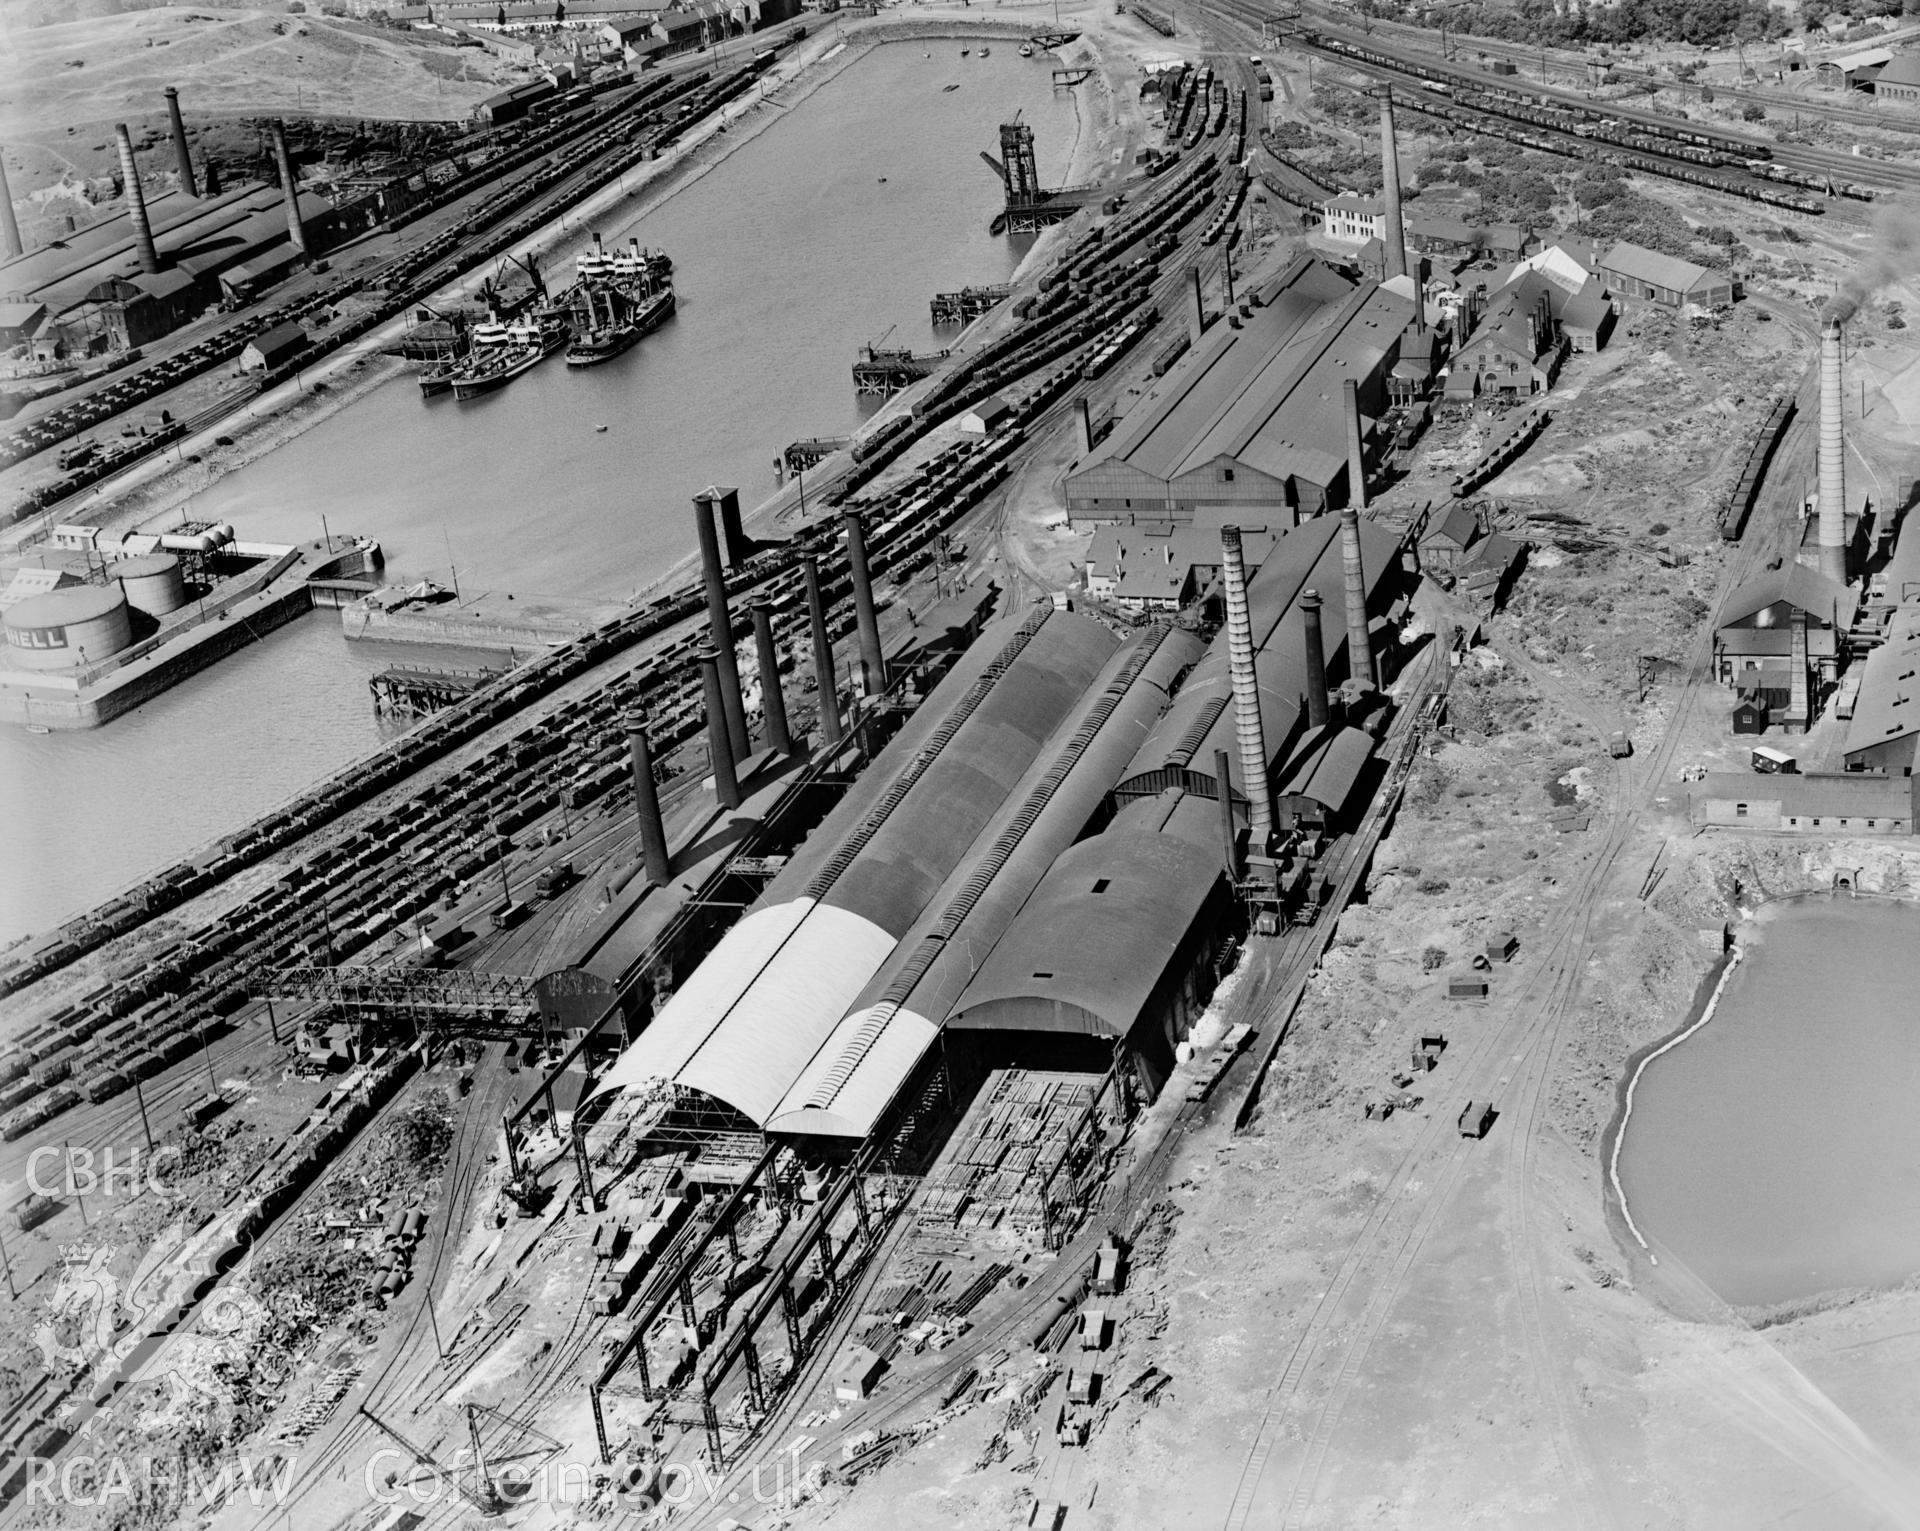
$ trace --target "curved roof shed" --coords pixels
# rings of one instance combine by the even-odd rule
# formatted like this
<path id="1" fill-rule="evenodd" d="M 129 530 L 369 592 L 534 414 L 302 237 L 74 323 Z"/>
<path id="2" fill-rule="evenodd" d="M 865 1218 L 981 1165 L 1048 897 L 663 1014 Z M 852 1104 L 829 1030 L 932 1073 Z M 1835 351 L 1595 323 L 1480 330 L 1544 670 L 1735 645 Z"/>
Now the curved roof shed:
<path id="1" fill-rule="evenodd" d="M 1222 876 L 1221 857 L 1177 836 L 1137 831 L 1110 831 L 1074 846 L 1056 861 L 958 1001 L 949 1024 L 956 1027 L 1084 1033 L 1124 1040 L 1151 1010 L 1176 966 L 1176 957 Z"/>
<path id="2" fill-rule="evenodd" d="M 998 643 L 986 639 L 921 708 L 921 716 L 882 753 L 857 787 L 611 1068 L 594 1095 L 669 1082 L 721 1101 L 764 1129 L 781 1100 L 1004 801 L 1031 761 L 1120 642 L 1107 628 L 1084 618 L 1039 607 Z"/>

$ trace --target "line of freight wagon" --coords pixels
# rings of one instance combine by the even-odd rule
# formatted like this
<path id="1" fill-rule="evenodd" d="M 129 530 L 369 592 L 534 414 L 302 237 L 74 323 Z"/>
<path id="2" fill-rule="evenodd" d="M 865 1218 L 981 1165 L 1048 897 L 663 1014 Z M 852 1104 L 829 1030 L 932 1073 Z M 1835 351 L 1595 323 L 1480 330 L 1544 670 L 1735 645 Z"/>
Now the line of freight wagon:
<path id="1" fill-rule="evenodd" d="M 1797 408 L 1796 399 L 1790 394 L 1782 394 L 1773 400 L 1769 413 L 1757 429 L 1750 443 L 1741 473 L 1720 507 L 1717 519 L 1719 533 L 1723 540 L 1736 541 L 1741 537 L 1760 485 L 1781 439 Z"/>
<path id="2" fill-rule="evenodd" d="M 541 146 L 553 161 L 488 202 L 486 208 L 363 280 L 356 278 L 332 284 L 315 295 L 247 320 L 15 432 L 0 448 L 0 468 L 25 458 L 236 357 L 254 337 L 275 325 L 324 312 L 367 287 L 387 291 L 386 300 L 317 337 L 298 359 L 260 377 L 256 391 L 266 391 L 422 301 L 446 281 L 494 257 L 547 222 L 559 206 L 543 207 L 532 216 L 498 228 L 477 247 L 468 241 L 580 173 L 583 162 L 594 162 L 594 180 L 615 176 L 648 159 L 746 90 L 768 64 L 757 60 L 712 85 L 704 73 L 685 77 L 661 92 L 650 84 L 637 99 L 649 107 L 640 117 L 616 127 L 603 124 L 633 109 L 630 99 L 570 129 L 571 144 L 563 154 Z M 99 457 L 23 498 L 22 512 L 55 504 L 167 446 L 186 432 L 186 423 L 178 422 Z M 570 202 L 588 194 L 593 186 L 585 181 Z M 677 103 L 678 110 L 670 122 L 663 114 Z M 657 131 L 634 142 L 650 125 Z"/>
<path id="3" fill-rule="evenodd" d="M 234 1193 L 245 1198 L 209 1214 L 191 1233 L 176 1260 L 195 1282 L 142 1324 L 137 1343 L 121 1353 L 120 1365 L 101 1373 L 80 1369 L 53 1383 L 35 1424 L 17 1443 L 8 1466 L 0 1470 L 0 1505 L 19 1495 L 32 1462 L 53 1457 L 73 1436 L 57 1419 L 84 1390 L 87 1402 L 100 1407 L 149 1363 L 154 1345 L 181 1329 L 217 1285 L 220 1277 L 245 1257 L 268 1227 L 297 1201 L 346 1145 L 392 1098 L 424 1060 L 424 1049 L 417 1045 L 401 1053 L 382 1048 L 357 1074 L 341 1082 L 296 1132 L 260 1160 Z"/>
<path id="4" fill-rule="evenodd" d="M 0 969 L 0 995 L 15 992 L 264 858 L 388 788 L 451 749 L 470 740 L 528 702 L 601 662 L 617 651 L 695 613 L 702 599 L 696 590 L 668 597 L 536 660 L 417 727 L 374 761 L 350 768 L 224 843 L 216 854 L 179 865 L 60 928 L 55 938 Z M 856 449 L 857 471 L 868 477 L 934 424 L 930 410 L 899 418 Z M 1032 345 L 1032 336 L 1016 333 L 1004 354 L 992 346 L 971 361 L 982 367 L 1007 355 L 1005 370 L 985 374 L 994 386 L 1026 373 L 1086 337 L 1072 330 L 1064 341 L 1034 349 L 1023 362 L 1019 350 Z M 762 553 L 729 581 L 740 589 L 784 567 L 794 567 L 802 549 L 793 546 Z M 191 954 L 171 965 L 159 964 L 149 970 L 157 981 L 181 981 L 200 971 Z M 1118 314 L 1139 295 L 1130 290 L 1111 298 L 1100 315 Z"/>

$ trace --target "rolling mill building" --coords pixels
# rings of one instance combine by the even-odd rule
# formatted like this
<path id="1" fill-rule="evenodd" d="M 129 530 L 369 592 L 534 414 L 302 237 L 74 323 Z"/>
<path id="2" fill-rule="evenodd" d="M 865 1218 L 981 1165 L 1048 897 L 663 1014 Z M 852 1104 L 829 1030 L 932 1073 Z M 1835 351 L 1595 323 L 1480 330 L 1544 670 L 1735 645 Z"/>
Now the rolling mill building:
<path id="1" fill-rule="evenodd" d="M 1143 522 L 1191 523 L 1207 514 L 1265 527 L 1285 527 L 1364 498 L 1353 483 L 1385 447 L 1377 424 L 1390 405 L 1388 382 L 1401 358 L 1404 338 L 1420 329 L 1419 308 L 1404 277 L 1395 286 L 1355 283 L 1322 261 L 1305 256 L 1250 294 L 1240 313 L 1206 328 L 1187 357 L 1123 418 L 1108 438 L 1066 479 L 1067 513 L 1076 527 Z"/>
<path id="2" fill-rule="evenodd" d="M 1360 813 L 1377 772 L 1369 688 L 1394 659 L 1390 619 L 1402 597 L 1403 559 L 1392 535 L 1349 517 L 1324 517 L 1281 535 L 1240 602 L 1245 664 L 1235 673 L 1229 628 L 1207 646 L 1196 634 L 1159 623 L 1126 636 L 1088 617 L 1048 605 L 993 624 L 599 1081 L 582 1115 L 590 1131 L 623 1129 L 663 1151 L 714 1138 L 784 1141 L 832 1162 L 895 1130 L 928 1100 L 1011 1065 L 1103 1073 L 1117 1067 L 1147 1096 L 1159 1089 L 1188 1030 L 1211 996 L 1222 950 L 1239 935 L 1241 873 L 1305 891 L 1313 854 Z M 1258 696 L 1251 732 L 1235 692 Z M 1358 675 L 1347 674 L 1354 644 L 1363 643 Z M 1320 591 L 1335 609 L 1323 625 Z"/>

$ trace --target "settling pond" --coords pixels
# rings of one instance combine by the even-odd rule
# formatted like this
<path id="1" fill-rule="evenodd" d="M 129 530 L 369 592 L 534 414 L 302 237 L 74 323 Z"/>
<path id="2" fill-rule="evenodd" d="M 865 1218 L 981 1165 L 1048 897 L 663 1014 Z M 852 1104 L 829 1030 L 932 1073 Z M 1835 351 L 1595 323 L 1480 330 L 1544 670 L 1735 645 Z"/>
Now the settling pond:
<path id="1" fill-rule="evenodd" d="M 1894 1285 L 1920 1272 L 1920 905 L 1823 893 L 1771 903 L 1741 930 L 1745 953 L 1708 1025 L 1645 1068 L 1620 1151 L 1619 1172 L 1635 1221 L 1663 1259 L 1679 1258 L 1730 1304 L 1776 1304 L 1834 1289 Z"/>

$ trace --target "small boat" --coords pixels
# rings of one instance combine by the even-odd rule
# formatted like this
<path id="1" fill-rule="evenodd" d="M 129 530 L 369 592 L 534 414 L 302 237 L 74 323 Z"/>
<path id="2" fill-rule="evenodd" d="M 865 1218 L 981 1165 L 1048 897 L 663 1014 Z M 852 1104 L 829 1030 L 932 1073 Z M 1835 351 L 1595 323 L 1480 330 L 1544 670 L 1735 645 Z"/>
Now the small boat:
<path id="1" fill-rule="evenodd" d="M 418 378 L 423 397 L 431 398 L 449 391 L 463 364 L 457 360 L 432 367 L 421 373 Z"/>
<path id="2" fill-rule="evenodd" d="M 971 51 L 970 48 L 962 48 L 960 51 L 962 57 L 966 57 L 970 55 Z"/>
<path id="3" fill-rule="evenodd" d="M 983 46 L 979 51 L 979 56 L 983 58 L 990 56 L 990 46 Z"/>
<path id="4" fill-rule="evenodd" d="M 464 374 L 453 382 L 456 399 L 465 400 L 498 390 L 523 375 L 541 362 L 546 354 L 538 346 L 515 347 L 498 360 Z"/>
<path id="5" fill-rule="evenodd" d="M 943 86 L 943 93 L 950 93 L 957 90 L 959 86 L 957 82 Z"/>
<path id="6" fill-rule="evenodd" d="M 1034 54 L 1034 49 L 1032 43 L 1023 43 L 1019 50 L 1019 56 L 1023 58 L 1031 58 Z"/>
<path id="7" fill-rule="evenodd" d="M 595 433 L 605 433 L 610 429 L 607 424 L 602 423 L 595 426 Z"/>
<path id="8" fill-rule="evenodd" d="M 888 178 L 883 176 L 877 178 L 879 184 L 887 184 Z"/>

